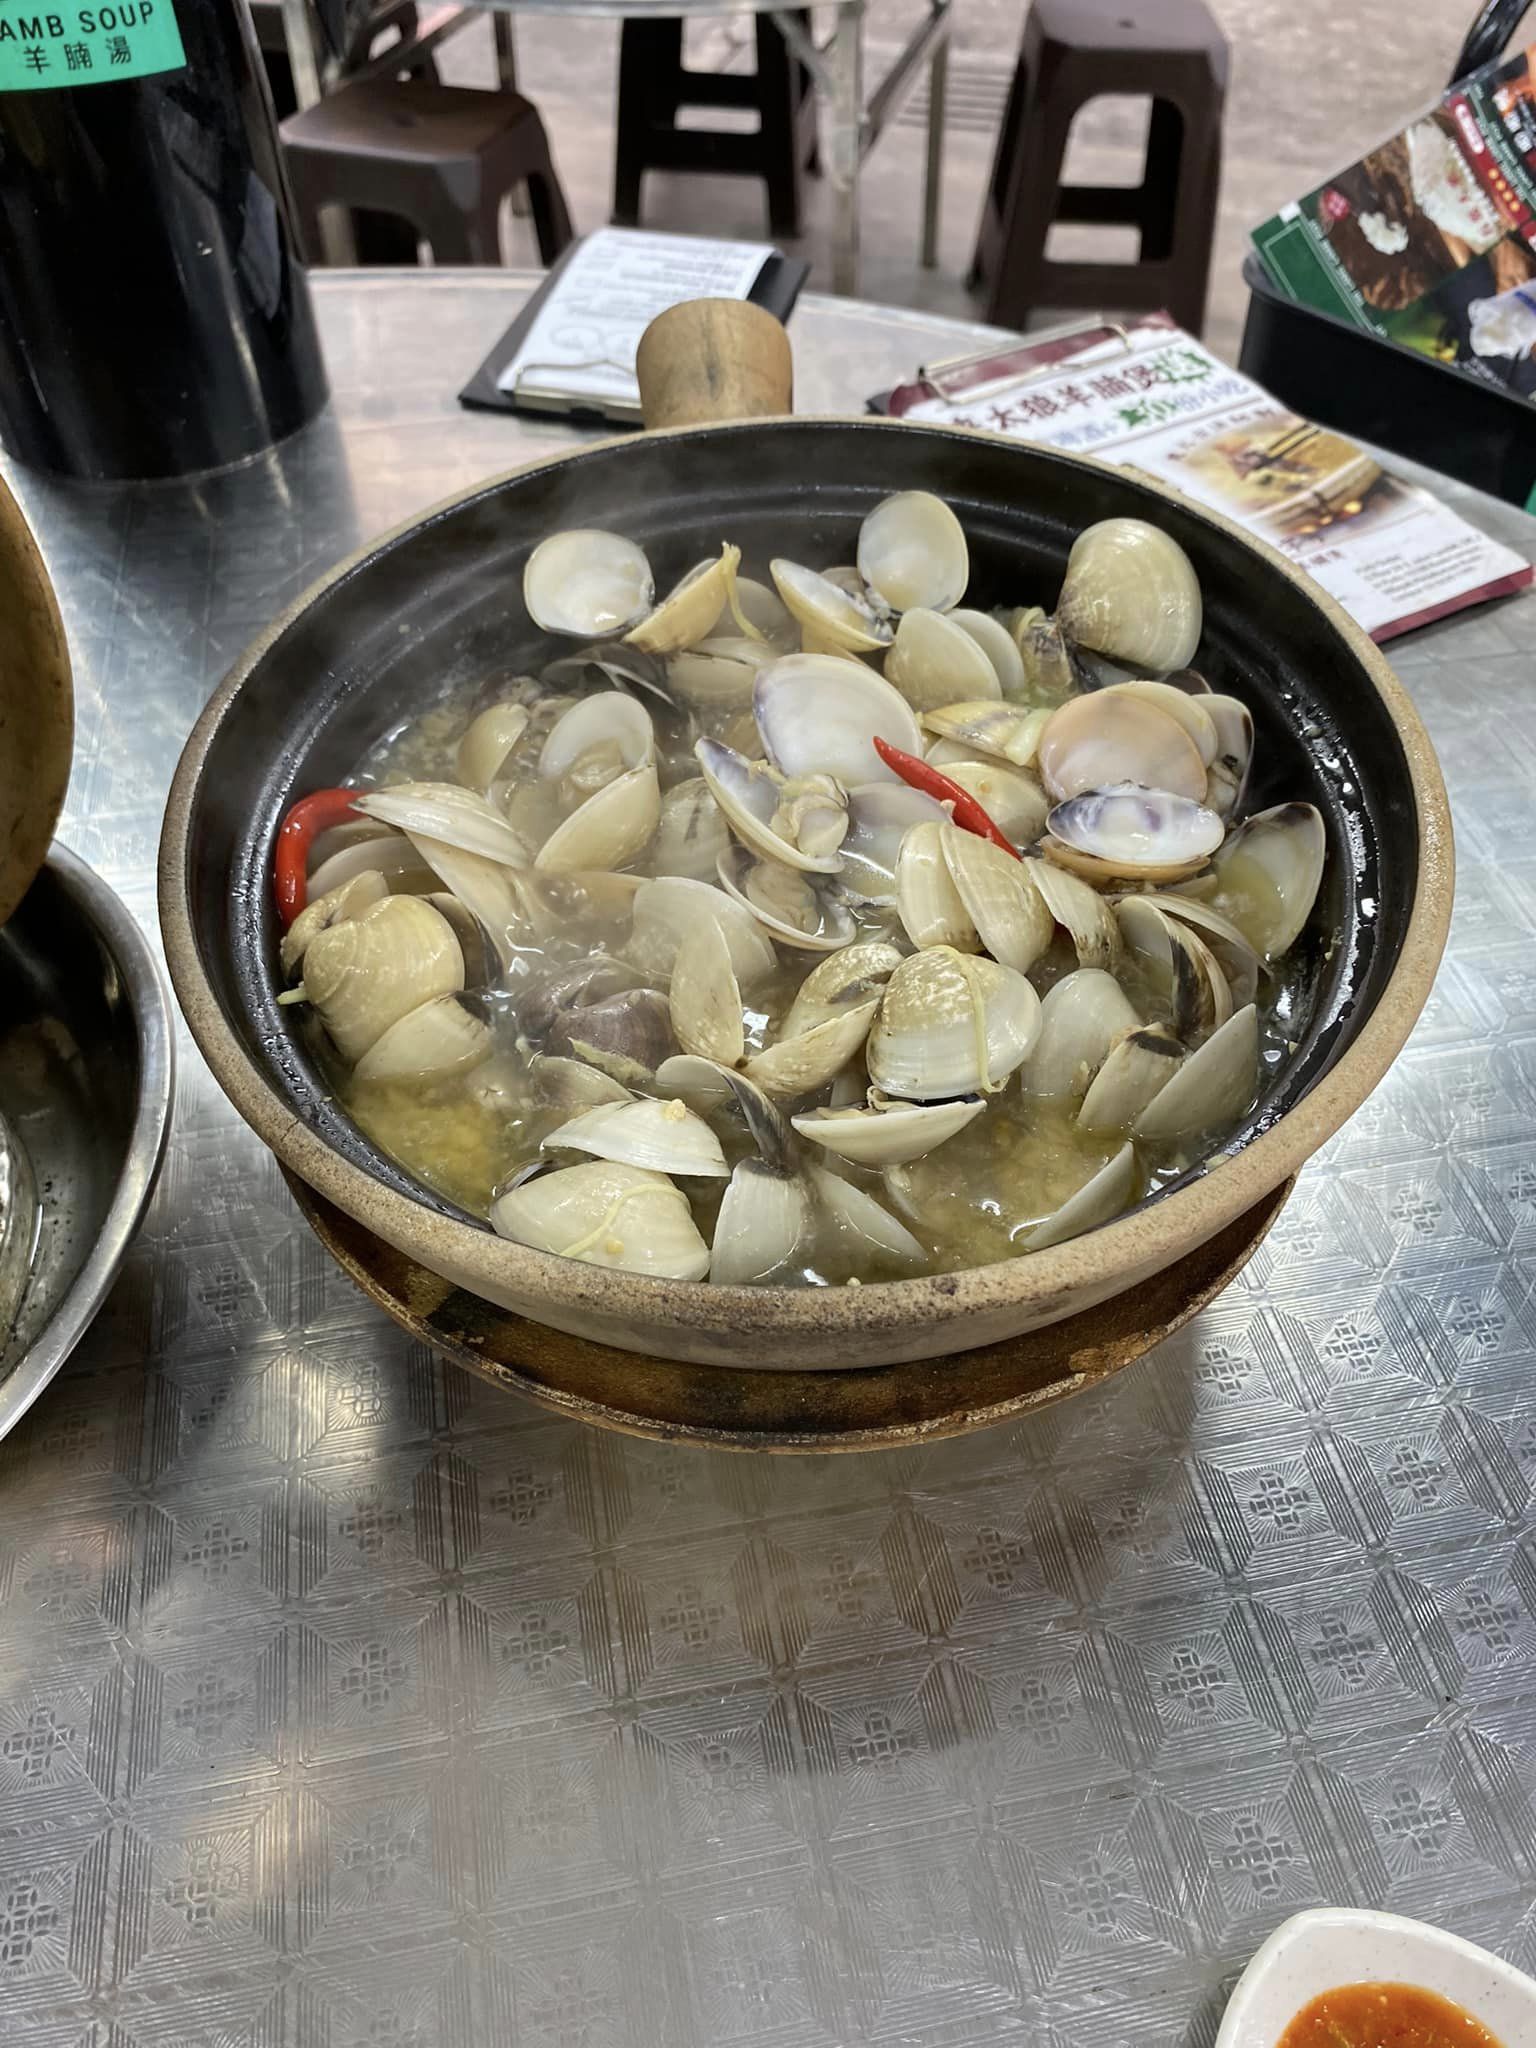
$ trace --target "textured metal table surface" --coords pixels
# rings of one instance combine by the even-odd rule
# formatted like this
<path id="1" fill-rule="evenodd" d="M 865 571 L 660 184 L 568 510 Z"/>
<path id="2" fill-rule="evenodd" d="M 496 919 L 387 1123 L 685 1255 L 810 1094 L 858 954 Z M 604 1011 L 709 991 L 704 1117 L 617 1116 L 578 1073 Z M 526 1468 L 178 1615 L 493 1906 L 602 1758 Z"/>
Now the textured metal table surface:
<path id="1" fill-rule="evenodd" d="M 145 1232 L 103 1317 L 40 1407 L 0 1448 L 0 2041 L 44 2048 L 456 2048 L 513 2041 L 539 2048 L 1208 2044 L 1225 1986 L 1270 1927 L 1307 1902 L 1364 1902 L 1432 1916 L 1530 1966 L 1536 1962 L 1536 1539 L 1536 950 L 1531 597 L 1420 633 L 1396 652 L 1441 750 L 1457 810 L 1462 872 L 1452 946 L 1431 1007 L 1387 1084 L 1313 1165 L 1245 1278 L 1181 1337 L 1107 1386 L 1024 1426 L 901 1455 L 765 1461 L 639 1444 L 553 1421 L 415 1349 L 328 1265 L 275 1172 L 184 1043 L 170 1159 Z M 65 835 L 149 923 L 159 807 L 180 742 L 210 686 L 246 639 L 342 550 L 452 490 L 570 434 L 459 413 L 451 396 L 526 289 L 516 279 L 321 277 L 317 293 L 337 394 L 333 413 L 271 460 L 201 484 L 88 491 L 17 479 L 60 591 L 77 665 L 80 738 Z M 975 333 L 911 316 L 810 299 L 795 317 L 803 409 L 843 406 Z M 1528 549 L 1536 523 L 1451 486 L 1471 517 Z"/>

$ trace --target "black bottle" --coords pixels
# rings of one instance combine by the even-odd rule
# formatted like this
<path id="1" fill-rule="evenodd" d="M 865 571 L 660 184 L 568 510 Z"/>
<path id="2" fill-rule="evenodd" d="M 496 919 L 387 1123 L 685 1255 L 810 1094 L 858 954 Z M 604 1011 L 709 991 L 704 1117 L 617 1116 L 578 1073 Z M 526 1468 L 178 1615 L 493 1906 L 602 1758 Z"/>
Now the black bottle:
<path id="1" fill-rule="evenodd" d="M 314 415 L 325 402 L 326 385 L 304 271 L 298 261 L 271 102 L 248 12 L 235 0 L 0 0 L 0 443 L 22 463 L 87 479 L 182 475 L 235 462 L 281 439 Z"/>

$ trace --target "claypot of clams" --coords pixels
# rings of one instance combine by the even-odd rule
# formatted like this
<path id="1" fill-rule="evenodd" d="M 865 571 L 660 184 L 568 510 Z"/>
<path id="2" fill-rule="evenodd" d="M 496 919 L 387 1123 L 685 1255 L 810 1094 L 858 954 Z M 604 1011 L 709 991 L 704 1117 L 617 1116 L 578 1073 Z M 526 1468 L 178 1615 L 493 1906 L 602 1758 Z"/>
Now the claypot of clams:
<path id="1" fill-rule="evenodd" d="M 221 1085 L 294 1177 L 422 1268 L 520 1316 L 611 1347 L 746 1371 L 845 1369 L 938 1358 L 1072 1318 L 1180 1263 L 1276 1192 L 1379 1082 L 1426 1001 L 1448 925 L 1453 857 L 1443 784 L 1422 725 L 1377 649 L 1307 577 L 1218 515 L 1123 470 L 971 431 L 787 415 L 685 425 L 591 446 L 490 481 L 373 543 L 319 581 L 237 662 L 191 733 L 167 809 L 159 879 L 168 960 L 189 1025 Z M 744 375 L 749 407 L 787 406 L 782 348 L 687 308 L 648 347 L 668 372 L 667 414 L 685 417 Z M 689 374 L 700 332 L 716 361 Z"/>

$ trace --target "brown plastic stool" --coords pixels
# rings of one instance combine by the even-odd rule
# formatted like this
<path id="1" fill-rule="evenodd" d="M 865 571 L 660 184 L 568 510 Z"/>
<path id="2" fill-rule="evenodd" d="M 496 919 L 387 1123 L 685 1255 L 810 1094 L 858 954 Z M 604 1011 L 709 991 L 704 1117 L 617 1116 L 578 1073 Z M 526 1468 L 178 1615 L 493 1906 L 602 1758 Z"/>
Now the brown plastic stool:
<path id="1" fill-rule="evenodd" d="M 1203 0 L 1034 0 L 1024 32 L 983 210 L 969 283 L 988 286 L 987 319 L 1017 329 L 1036 306 L 1140 311 L 1166 308 L 1192 333 L 1203 327 L 1220 174 L 1222 122 L 1228 71 L 1228 44 Z M 1061 174 L 1073 118 L 1084 103 L 1108 93 L 1152 98 L 1144 180 L 1136 187 L 1062 185 Z M 1044 253 L 1050 226 L 1055 222 L 1137 226 L 1141 252 L 1136 263 L 1048 261 Z"/>
<path id="2" fill-rule="evenodd" d="M 642 178 L 648 169 L 736 174 L 761 178 L 766 184 L 771 233 L 792 238 L 800 232 L 800 171 L 817 167 L 815 92 L 808 72 L 767 13 L 755 14 L 756 71 L 751 74 L 691 71 L 683 66 L 683 20 L 625 18 L 621 33 L 616 132 L 613 221 L 625 227 L 639 224 Z M 756 132 L 679 127 L 676 116 L 683 106 L 744 108 L 757 111 Z"/>
<path id="3" fill-rule="evenodd" d="M 301 231 L 312 262 L 319 258 L 319 211 L 329 204 L 400 216 L 413 226 L 440 263 L 499 263 L 499 202 L 525 179 L 541 258 L 547 266 L 572 241 L 572 226 L 538 111 L 518 94 L 449 86 L 426 80 L 371 79 L 352 82 L 282 123 L 281 132 Z"/>

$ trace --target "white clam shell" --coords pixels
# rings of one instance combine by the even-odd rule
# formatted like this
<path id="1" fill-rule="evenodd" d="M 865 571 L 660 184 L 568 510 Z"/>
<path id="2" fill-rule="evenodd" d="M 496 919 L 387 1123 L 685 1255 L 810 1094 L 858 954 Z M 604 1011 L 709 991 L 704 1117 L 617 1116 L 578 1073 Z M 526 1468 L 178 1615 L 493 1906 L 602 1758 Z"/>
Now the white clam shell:
<path id="1" fill-rule="evenodd" d="M 972 635 L 937 610 L 915 609 L 903 614 L 882 668 L 885 677 L 919 713 L 958 702 L 1001 699 L 1002 691 L 994 665 Z"/>
<path id="2" fill-rule="evenodd" d="M 543 1251 L 618 1270 L 689 1281 L 703 1280 L 709 1269 L 710 1250 L 695 1226 L 687 1197 L 665 1175 L 605 1160 L 594 1160 L 538 1176 L 498 1197 L 490 1209 L 491 1223 L 500 1236 Z"/>
<path id="3" fill-rule="evenodd" d="M 762 1159 L 775 1170 L 788 1170 L 792 1160 L 792 1143 L 788 1123 L 768 1095 L 746 1075 L 699 1055 L 677 1054 L 664 1061 L 655 1075 L 656 1086 L 682 1099 L 700 1114 L 727 1107 L 734 1108 Z"/>
<path id="4" fill-rule="evenodd" d="M 928 1257 L 922 1244 L 868 1192 L 826 1168 L 811 1165 L 806 1168 L 806 1177 L 823 1213 L 840 1235 L 851 1240 L 862 1258 L 891 1258 L 905 1264 L 919 1264 Z"/>
<path id="5" fill-rule="evenodd" d="M 1028 708 L 987 699 L 962 700 L 923 712 L 921 719 L 922 728 L 942 739 L 962 744 L 970 754 L 997 758 L 1018 768 L 1028 767 L 1035 760 L 1042 735 L 1052 714 L 1044 709 Z"/>
<path id="6" fill-rule="evenodd" d="M 1199 753 L 1208 770 L 1218 751 L 1218 733 L 1203 694 L 1189 692 L 1168 681 L 1136 679 L 1112 685 L 1100 693 L 1100 697 L 1121 695 L 1154 705 L 1181 725 Z"/>
<path id="7" fill-rule="evenodd" d="M 438 996 L 415 1008 L 387 1028 L 359 1060 L 353 1074 L 357 1081 L 439 1080 L 470 1071 L 490 1055 L 493 1035 L 484 1020 L 470 1014 L 456 996 Z"/>
<path id="8" fill-rule="evenodd" d="M 1218 885 L 1213 907 L 1229 918 L 1260 955 L 1271 960 L 1287 952 L 1308 922 L 1321 884 L 1326 856 L 1326 830 L 1320 812 L 1310 804 L 1294 801 L 1251 816 L 1230 834 L 1213 859 Z"/>
<path id="9" fill-rule="evenodd" d="M 1077 1121 L 1087 1131 L 1128 1131 L 1140 1113 L 1169 1080 L 1185 1056 L 1184 1047 L 1172 1032 L 1154 1024 L 1128 1032 L 1113 1046 L 1085 1094 Z"/>
<path id="10" fill-rule="evenodd" d="M 1208 904 L 1172 892 L 1158 893 L 1152 898 L 1159 909 L 1182 924 L 1192 927 L 1216 962 L 1228 984 L 1234 1009 L 1243 1007 L 1256 1000 L 1261 962 L 1258 954 L 1231 920 Z"/>
<path id="11" fill-rule="evenodd" d="M 545 871 L 600 870 L 620 868 L 643 852 L 653 837 L 661 816 L 661 797 L 655 761 L 648 759 L 594 792 L 551 833 L 535 855 L 535 867 Z"/>
<path id="12" fill-rule="evenodd" d="M 641 1097 L 620 1103 L 606 1103 L 584 1111 L 544 1136 L 543 1150 L 574 1149 L 612 1161 L 663 1173 L 697 1177 L 725 1177 L 729 1171 L 717 1137 L 707 1122 L 680 1099 L 669 1100 Z"/>
<path id="13" fill-rule="evenodd" d="M 1197 576 L 1185 552 L 1159 528 L 1132 518 L 1114 518 L 1092 525 L 1079 534 L 1070 553 L 1056 614 L 1060 626 L 1078 644 L 1133 667 L 1158 674 L 1188 666 L 1196 652 L 1202 629 L 1202 602 Z"/>
<path id="14" fill-rule="evenodd" d="M 1156 992 L 1167 1003 L 1172 1029 L 1186 1042 L 1203 1037 L 1231 1014 L 1230 994 L 1219 966 L 1194 929 L 1165 912 L 1151 897 L 1132 895 L 1118 900 L 1114 913 L 1125 943 Z"/>
<path id="15" fill-rule="evenodd" d="M 1127 1143 L 1067 1201 L 1020 1239 L 1020 1249 L 1033 1253 L 1067 1241 L 1112 1220 L 1131 1204 L 1139 1191 L 1140 1171 L 1134 1147 Z"/>
<path id="16" fill-rule="evenodd" d="M 458 847 L 467 852 L 514 867 L 529 865 L 532 853 L 526 842 L 483 795 L 451 783 L 413 782 L 365 793 L 356 799 L 356 807 L 372 817 L 414 836 L 423 836 Z"/>
<path id="17" fill-rule="evenodd" d="M 619 535 L 595 529 L 572 529 L 549 536 L 534 549 L 525 566 L 523 581 L 524 602 L 530 618 L 542 631 L 595 641 L 614 637 L 637 623 L 651 607 L 655 587 L 647 558 L 638 546 Z"/>
<path id="18" fill-rule="evenodd" d="M 779 810 L 784 780 L 768 763 L 754 763 L 721 742 L 705 736 L 696 741 L 695 752 L 705 782 L 732 829 L 743 841 L 764 857 L 804 871 L 828 874 L 837 873 L 841 864 L 840 853 L 813 854 L 805 852 L 772 829 L 772 821 Z M 829 814 L 835 813 L 835 802 L 829 796 L 826 807 Z"/>
<path id="19" fill-rule="evenodd" d="M 876 940 L 855 942 L 822 959 L 802 982 L 782 1022 L 781 1037 L 792 1038 L 878 995 L 905 954 L 891 943 Z"/>
<path id="20" fill-rule="evenodd" d="M 427 836 L 412 834 L 411 844 L 427 868 L 476 919 L 492 945 L 503 973 L 510 966 L 519 949 L 539 945 L 553 927 L 553 914 L 539 877 L 528 869 L 514 868 Z"/>
<path id="21" fill-rule="evenodd" d="M 741 556 L 739 548 L 727 543 L 718 557 L 708 558 L 694 565 L 640 623 L 624 635 L 626 643 L 649 653 L 663 656 L 677 653 L 708 637 L 724 606 L 727 610 Z"/>
<path id="22" fill-rule="evenodd" d="M 1025 973 L 1046 950 L 1054 933 L 1054 921 L 1022 861 L 985 839 L 951 824 L 939 829 L 940 846 L 958 899 L 983 948 L 996 960 Z"/>
<path id="23" fill-rule="evenodd" d="M 777 968 L 777 957 L 768 936 L 755 916 L 715 883 L 668 875 L 646 882 L 634 897 L 632 934 L 626 953 L 641 971 L 662 981 L 670 977 L 685 934 L 700 917 L 717 922 L 726 940 L 733 971 L 742 990 L 748 990 Z"/>
<path id="24" fill-rule="evenodd" d="M 1140 1026 L 1140 1018 L 1114 977 L 1102 969 L 1079 969 L 1056 982 L 1042 1000 L 1039 1035 L 1020 1075 L 1025 1093 L 1052 1099 L 1082 1097 L 1119 1036 Z"/>
<path id="25" fill-rule="evenodd" d="M 457 940 L 442 914 L 417 896 L 388 896 L 354 919 L 330 926 L 313 936 L 305 955 L 304 998 L 313 1005 L 341 1055 L 350 1062 L 357 1062 L 395 1022 L 435 996 L 454 994 L 464 986 L 464 960 Z"/>
<path id="26" fill-rule="evenodd" d="M 864 784 L 849 790 L 849 830 L 842 844 L 840 882 L 846 893 L 868 901 L 894 902 L 896 894 L 895 871 L 903 838 L 912 826 L 921 822 L 946 823 L 950 812 L 928 794 L 897 781 Z"/>
<path id="27" fill-rule="evenodd" d="M 722 888 L 779 943 L 799 950 L 829 953 L 851 942 L 857 929 L 854 919 L 837 903 L 815 887 L 812 877 L 773 861 L 759 860 L 745 847 L 733 846 L 721 857 L 717 872 Z"/>
<path id="28" fill-rule="evenodd" d="M 626 771 L 652 760 L 655 752 L 654 728 L 650 715 L 637 699 L 621 691 L 601 691 L 583 697 L 562 714 L 551 727 L 540 752 L 537 772 L 542 780 L 557 781 L 567 775 L 590 749 L 605 744 L 615 745 Z"/>
<path id="29" fill-rule="evenodd" d="M 790 1119 L 797 1134 L 854 1163 L 874 1167 L 903 1164 L 930 1153 L 966 1127 L 985 1110 L 985 1098 L 977 1097 L 934 1103 L 883 1102 L 877 1106 L 814 1110 Z"/>
<path id="30" fill-rule="evenodd" d="M 737 1164 L 721 1201 L 713 1236 L 710 1278 L 718 1285 L 758 1285 L 792 1264 L 809 1241 L 813 1226 L 813 1207 L 808 1187 L 797 1175 L 775 1170 L 760 1160 L 747 1159 Z"/>
<path id="31" fill-rule="evenodd" d="M 945 835 L 956 829 L 946 824 L 927 822 L 910 826 L 901 842 L 895 876 L 897 910 L 908 936 L 916 947 L 947 946 L 966 953 L 980 951 L 979 935 L 950 871 L 945 852 Z"/>
<path id="32" fill-rule="evenodd" d="M 604 1104 L 627 1102 L 630 1098 L 629 1089 L 584 1061 L 561 1055 L 544 1053 L 536 1056 L 529 1064 L 529 1077 L 539 1102 L 575 1113 Z"/>
<path id="33" fill-rule="evenodd" d="M 280 961 L 284 974 L 291 977 L 300 969 L 309 944 L 322 931 L 335 924 L 355 919 L 389 893 L 385 879 L 377 870 L 367 869 L 322 895 L 311 898 L 284 935 L 280 944 Z"/>
<path id="34" fill-rule="evenodd" d="M 783 658 L 759 673 L 754 688 L 754 715 L 770 762 L 789 778 L 825 772 L 849 789 L 863 784 L 900 781 L 875 752 L 872 741 L 877 736 L 911 754 L 921 752 L 921 734 L 911 708 L 891 685 L 860 664 L 825 655 L 803 654 Z"/>
<path id="35" fill-rule="evenodd" d="M 678 700 L 706 713 L 750 708 L 756 674 L 779 657 L 779 651 L 769 643 L 729 637 L 705 639 L 692 649 L 675 655 L 667 665 L 668 690 Z"/>
<path id="36" fill-rule="evenodd" d="M 712 883 L 719 858 L 729 843 L 729 828 L 703 777 L 690 777 L 667 790 L 662 797 L 661 812 L 648 863 L 655 876 L 677 876 Z"/>
<path id="37" fill-rule="evenodd" d="M 1053 712 L 1038 742 L 1039 769 L 1045 789 L 1058 803 L 1088 791 L 1133 784 L 1202 802 L 1208 777 L 1198 749 L 1183 727 L 1157 704 L 1106 690 L 1073 698 Z"/>
<path id="38" fill-rule="evenodd" d="M 962 743 L 939 741 L 926 758 L 980 803 L 995 825 L 1017 846 L 1033 845 L 1044 830 L 1050 805 L 1037 779 L 1026 770 L 1008 767 L 996 759 L 966 758 Z M 956 753 L 940 755 L 937 749 L 955 747 Z"/>
<path id="39" fill-rule="evenodd" d="M 810 652 L 853 653 L 871 652 L 891 643 L 892 629 L 868 602 L 846 590 L 829 578 L 781 557 L 771 562 L 770 573 L 780 597 L 802 628 L 802 644 Z"/>
<path id="40" fill-rule="evenodd" d="M 1249 1005 L 1237 1011 L 1183 1062 L 1135 1120 L 1131 1134 L 1139 1140 L 1160 1142 L 1189 1137 L 1228 1126 L 1250 1106 L 1257 1086 L 1258 1028 L 1256 1007 Z"/>
<path id="41" fill-rule="evenodd" d="M 1217 752 L 1208 769 L 1207 802 L 1226 820 L 1240 807 L 1246 788 L 1253 750 L 1254 731 L 1252 716 L 1247 706 L 1230 695 L 1211 694 L 1201 700 L 1217 734 Z"/>
<path id="42" fill-rule="evenodd" d="M 1002 621 L 991 614 L 971 609 L 961 608 L 949 612 L 948 617 L 974 640 L 991 663 L 1003 697 L 1016 700 L 1022 697 L 1025 685 L 1025 670 L 1018 647 Z"/>
<path id="43" fill-rule="evenodd" d="M 735 606 L 725 605 L 715 623 L 711 637 L 716 638 L 742 634 L 749 629 L 780 652 L 790 652 L 798 641 L 798 628 L 792 614 L 774 589 L 754 578 L 738 575 L 735 584 Z"/>
<path id="44" fill-rule="evenodd" d="M 1040 1000 L 1025 977 L 991 960 L 936 946 L 905 959 L 890 980 L 865 1053 L 872 1082 L 882 1093 L 916 1101 L 936 1101 L 996 1090 L 1027 1057 L 1040 1028 Z"/>
<path id="45" fill-rule="evenodd" d="M 488 794 L 528 726 L 530 715 L 528 707 L 520 703 L 505 701 L 491 704 L 472 721 L 461 738 L 456 753 L 456 768 L 461 782 L 476 793 Z"/>
<path id="46" fill-rule="evenodd" d="M 1119 929 L 1108 904 L 1087 881 L 1043 859 L 1031 859 L 1024 863 L 1025 875 L 1038 892 L 1055 922 L 1069 932 L 1081 967 L 1113 968 L 1123 952 Z"/>
<path id="47" fill-rule="evenodd" d="M 674 1034 L 683 1051 L 735 1067 L 744 1056 L 745 1038 L 742 999 L 724 933 L 716 920 L 701 919 L 685 931 L 673 966 L 669 990 L 669 1008 Z"/>
<path id="48" fill-rule="evenodd" d="M 788 1100 L 803 1097 L 825 1086 L 855 1058 L 864 1045 L 879 1007 L 878 996 L 814 1025 L 808 1030 L 780 1039 L 745 1062 L 744 1073 L 770 1096 Z"/>
<path id="49" fill-rule="evenodd" d="M 1199 871 L 1223 840 L 1224 824 L 1215 812 L 1187 798 L 1132 783 L 1085 791 L 1055 806 L 1048 818 L 1048 837 L 1043 848 L 1050 858 L 1094 880 L 1128 879 L 1161 882 L 1177 880 Z"/>
<path id="50" fill-rule="evenodd" d="M 857 543 L 857 568 L 864 582 L 889 609 L 902 613 L 920 606 L 946 612 L 960 602 L 969 578 L 968 546 L 959 519 L 945 501 L 926 491 L 908 491 L 885 498 L 862 522 Z"/>

